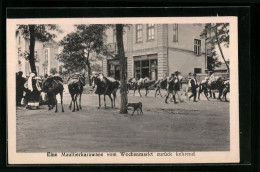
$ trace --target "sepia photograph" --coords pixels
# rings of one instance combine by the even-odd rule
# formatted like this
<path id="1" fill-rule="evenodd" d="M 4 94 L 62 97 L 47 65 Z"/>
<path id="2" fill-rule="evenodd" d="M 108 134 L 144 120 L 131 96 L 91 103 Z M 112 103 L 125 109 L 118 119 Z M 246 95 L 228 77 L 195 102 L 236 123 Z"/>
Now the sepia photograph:
<path id="1" fill-rule="evenodd" d="M 7 51 L 8 140 L 8 164 L 106 164 L 195 163 L 224 163 L 239 162 L 239 127 L 238 82 L 237 17 L 141 17 L 139 18 L 104 18 L 20 19 L 7 19 Z"/>

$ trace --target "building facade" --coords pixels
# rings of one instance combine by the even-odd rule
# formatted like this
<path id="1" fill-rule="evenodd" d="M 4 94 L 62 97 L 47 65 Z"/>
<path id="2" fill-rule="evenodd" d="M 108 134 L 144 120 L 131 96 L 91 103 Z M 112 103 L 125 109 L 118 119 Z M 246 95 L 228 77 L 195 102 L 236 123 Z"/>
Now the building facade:
<path id="1" fill-rule="evenodd" d="M 53 67 L 54 70 L 54 67 L 58 73 L 59 69 L 59 63 L 57 59 L 56 60 L 56 55 L 58 52 L 58 45 L 55 41 L 47 42 L 41 42 L 36 40 L 35 43 L 35 61 L 36 71 L 39 76 L 44 76 L 44 74 L 48 74 L 48 75 L 52 74 L 50 72 Z M 29 75 L 31 71 L 29 61 L 24 58 L 24 54 L 29 52 L 29 44 L 30 44 L 29 40 L 24 38 L 19 31 L 17 31 L 16 36 L 17 57 L 17 71 L 22 71 L 24 77 Z"/>
<path id="2" fill-rule="evenodd" d="M 125 27 L 124 37 L 123 35 L 125 53 L 127 60 L 127 73 L 128 79 L 133 78 L 137 79 L 147 77 L 151 79 L 158 79 L 171 74 L 178 70 L 180 72 L 184 75 L 186 75 L 190 72 L 195 73 L 205 73 L 206 67 L 206 49 L 205 40 L 200 37 L 200 35 L 204 28 L 204 24 L 136 24 Z M 117 79 L 120 77 L 119 70 L 120 70 L 119 61 L 117 57 L 117 48 L 115 38 L 115 33 L 112 28 L 107 31 L 107 43 L 111 52 L 116 55 L 113 57 L 108 57 L 103 60 L 103 73 L 107 76 L 111 76 Z"/>

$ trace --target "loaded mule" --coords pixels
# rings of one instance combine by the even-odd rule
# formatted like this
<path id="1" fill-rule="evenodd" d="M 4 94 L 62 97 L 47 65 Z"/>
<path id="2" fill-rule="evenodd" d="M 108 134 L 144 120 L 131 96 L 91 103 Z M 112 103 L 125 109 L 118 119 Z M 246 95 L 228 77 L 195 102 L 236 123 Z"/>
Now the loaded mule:
<path id="1" fill-rule="evenodd" d="M 92 82 L 92 86 L 95 90 L 95 87 L 97 87 L 95 91 L 95 94 L 98 94 L 99 100 L 99 108 L 101 107 L 100 96 L 103 95 L 104 95 L 104 105 L 106 109 L 106 101 L 105 96 L 108 95 L 111 101 L 111 107 L 114 108 L 115 106 L 116 93 L 118 89 L 120 84 L 119 81 L 115 80 L 115 79 L 110 77 L 106 77 L 102 74 L 97 74 L 99 75 L 92 75 L 91 78 Z M 111 95 L 113 95 L 113 99 L 112 97 Z"/>
<path id="2" fill-rule="evenodd" d="M 142 78 L 138 80 L 134 89 L 134 94 L 133 94 L 135 97 L 135 92 L 137 89 L 140 96 L 141 98 L 142 96 L 140 92 L 140 89 L 143 88 L 145 88 L 146 92 L 145 96 L 147 96 L 147 95 L 149 92 L 149 87 L 153 86 L 155 84 L 156 80 L 151 80 L 147 77 L 143 78 Z"/>
<path id="3" fill-rule="evenodd" d="M 56 95 L 59 94 L 60 94 L 62 110 L 62 112 L 64 112 L 63 103 L 63 92 L 64 88 L 63 85 L 63 81 L 61 77 L 57 76 L 50 76 L 43 81 L 42 86 L 42 91 L 46 93 L 47 93 L 48 100 L 48 104 L 49 110 L 53 109 L 54 106 L 56 106 L 56 108 L 55 112 L 57 112 L 58 111 L 57 106 L 57 102 Z"/>
<path id="4" fill-rule="evenodd" d="M 78 112 L 80 107 L 80 109 L 82 109 L 81 104 L 81 98 L 83 91 L 83 87 L 86 85 L 85 80 L 85 76 L 86 75 L 77 73 L 70 77 L 69 76 L 68 83 L 68 89 L 71 96 L 71 102 L 69 106 L 70 110 L 71 109 L 72 103 L 73 101 L 74 107 L 72 111 L 73 112 L 75 112 L 75 104 L 76 102 L 77 110 Z M 78 104 L 78 96 L 79 98 L 79 107 Z"/>

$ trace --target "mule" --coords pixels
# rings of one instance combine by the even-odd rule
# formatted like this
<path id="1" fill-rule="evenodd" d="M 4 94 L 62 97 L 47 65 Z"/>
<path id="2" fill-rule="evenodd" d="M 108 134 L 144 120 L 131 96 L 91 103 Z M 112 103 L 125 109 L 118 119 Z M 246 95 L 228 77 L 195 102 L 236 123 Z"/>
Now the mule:
<path id="1" fill-rule="evenodd" d="M 108 77 L 103 76 L 103 74 L 98 74 L 100 75 L 92 75 L 91 78 L 92 82 L 92 86 L 95 90 L 95 86 L 97 86 L 95 93 L 96 94 L 98 94 L 99 100 L 99 104 L 98 108 L 102 107 L 101 106 L 100 97 L 102 95 L 104 95 L 104 105 L 106 109 L 106 101 L 105 96 L 108 95 L 111 101 L 111 107 L 114 108 L 115 108 L 115 105 L 116 93 L 118 89 L 120 84 L 119 81 L 115 80 L 114 78 Z M 113 99 L 112 97 L 113 94 Z"/>
<path id="2" fill-rule="evenodd" d="M 72 111 L 73 112 L 75 112 L 75 104 L 76 102 L 77 110 L 78 112 L 80 108 L 81 109 L 82 109 L 81 104 L 81 98 L 83 91 L 83 87 L 86 85 L 85 80 L 85 76 L 82 74 L 75 74 L 75 75 L 69 78 L 68 81 L 68 86 L 69 92 L 71 96 L 71 102 L 69 106 L 70 110 L 71 109 L 72 103 L 73 101 L 74 107 Z M 78 104 L 78 96 L 79 98 L 79 107 Z"/>
<path id="3" fill-rule="evenodd" d="M 135 89 L 137 85 L 137 82 L 135 78 L 130 78 L 127 83 L 127 94 L 128 94 L 130 89 Z"/>
<path id="4" fill-rule="evenodd" d="M 138 80 L 134 89 L 133 97 L 134 95 L 135 97 L 135 92 L 137 89 L 140 96 L 141 98 L 142 96 L 140 92 L 140 89 L 143 88 L 145 88 L 146 92 L 145 96 L 147 96 L 147 95 L 149 92 L 149 87 L 153 86 L 155 84 L 156 80 L 150 80 L 150 79 L 146 77 L 147 78 L 142 78 Z"/>
<path id="5" fill-rule="evenodd" d="M 155 96 L 156 97 L 157 96 L 157 92 L 159 92 L 160 95 L 163 99 L 163 97 L 160 90 L 163 89 L 167 90 L 167 78 L 162 79 L 158 80 L 157 80 L 154 85 L 156 87 Z"/>
<path id="6" fill-rule="evenodd" d="M 56 108 L 55 112 L 59 111 L 58 110 L 57 106 L 57 102 L 56 95 L 59 94 L 60 94 L 61 104 L 62 108 L 62 112 L 64 112 L 63 103 L 63 92 L 64 88 L 63 85 L 63 81 L 61 77 L 57 76 L 53 76 L 45 79 L 42 84 L 42 91 L 47 93 L 48 100 L 48 104 L 49 110 L 53 109 L 54 106 L 56 106 Z"/>
<path id="7" fill-rule="evenodd" d="M 199 85 L 198 101 L 199 99 L 200 101 L 200 94 L 204 93 L 204 95 L 207 99 L 209 102 L 208 93 L 208 82 L 209 81 L 206 80 L 202 81 Z"/>
<path id="8" fill-rule="evenodd" d="M 209 80 L 208 85 L 208 86 L 210 97 L 211 98 L 213 97 L 214 100 L 216 98 L 215 93 L 215 91 L 218 91 L 219 92 L 218 99 L 220 99 L 222 93 L 222 89 L 223 89 L 221 86 L 221 85 L 223 81 L 222 77 L 218 76 L 216 76 L 214 80 L 214 81 Z"/>

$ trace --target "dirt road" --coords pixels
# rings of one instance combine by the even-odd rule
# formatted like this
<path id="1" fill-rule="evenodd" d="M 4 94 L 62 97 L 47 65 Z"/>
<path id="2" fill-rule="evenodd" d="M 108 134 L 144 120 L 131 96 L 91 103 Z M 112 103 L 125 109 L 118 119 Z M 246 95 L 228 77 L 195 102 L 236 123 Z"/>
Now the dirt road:
<path id="1" fill-rule="evenodd" d="M 148 97 L 133 97 L 131 90 L 129 96 L 129 102 L 142 102 L 144 115 L 136 115 L 132 116 L 130 110 L 128 115 L 119 114 L 120 95 L 118 91 L 116 105 L 116 109 L 106 108 L 97 109 L 98 101 L 97 95 L 93 94 L 83 94 L 82 99 L 82 110 L 73 113 L 69 110 L 70 96 L 65 93 L 64 98 L 64 104 L 65 112 L 62 113 L 59 105 L 59 112 L 49 111 L 47 106 L 41 106 L 39 110 L 28 110 L 23 107 L 17 107 L 17 152 L 41 152 L 54 151 L 58 152 L 67 151 L 88 151 L 109 152 L 113 151 L 117 152 L 122 151 L 228 151 L 230 142 L 229 137 L 229 103 L 212 100 L 208 101 L 204 99 L 196 103 L 186 100 L 182 103 L 174 104 L 170 102 L 166 105 L 163 98 L 154 98 L 154 91 L 150 91 Z M 110 101 L 107 97 L 107 106 L 110 106 Z M 145 91 L 142 91 L 143 96 Z"/>

